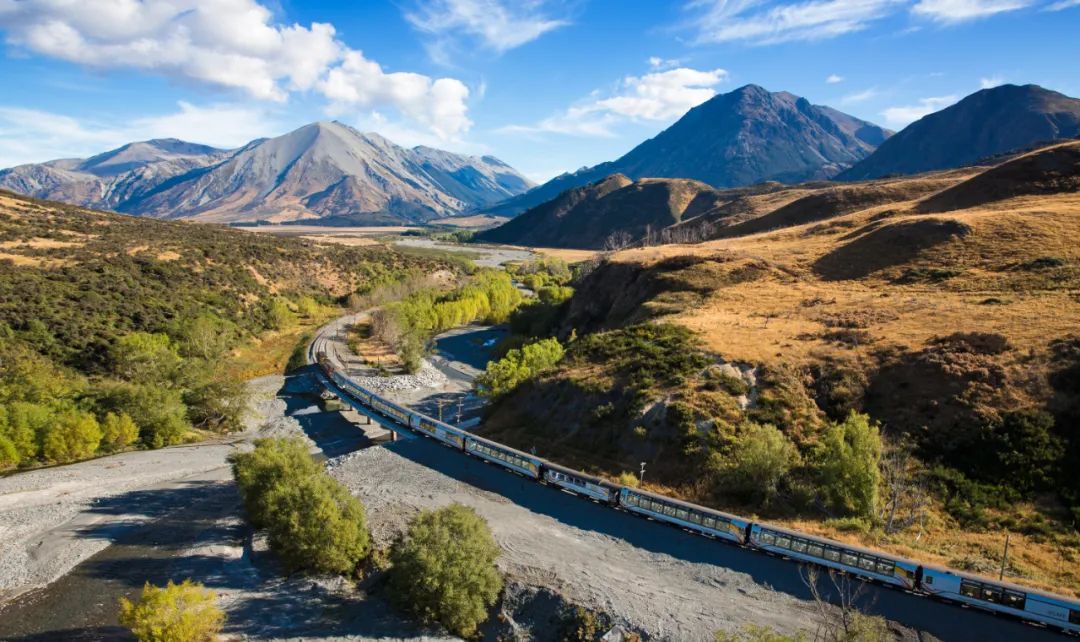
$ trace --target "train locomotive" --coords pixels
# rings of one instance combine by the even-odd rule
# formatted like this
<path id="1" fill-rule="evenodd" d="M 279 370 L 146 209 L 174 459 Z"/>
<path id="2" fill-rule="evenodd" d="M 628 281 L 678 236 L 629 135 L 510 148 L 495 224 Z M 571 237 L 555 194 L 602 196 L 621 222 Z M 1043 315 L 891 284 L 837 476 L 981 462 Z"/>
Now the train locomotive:
<path id="1" fill-rule="evenodd" d="M 358 386 L 335 369 L 324 353 L 318 351 L 316 360 L 326 379 L 353 402 L 419 434 L 533 480 L 609 507 L 675 526 L 695 534 L 844 573 L 869 581 L 920 595 L 1006 615 L 1080 636 L 1080 601 L 1005 582 L 925 564 L 878 551 L 855 546 L 748 519 L 640 489 L 620 485 L 477 436 L 446 423 L 398 405 Z"/>

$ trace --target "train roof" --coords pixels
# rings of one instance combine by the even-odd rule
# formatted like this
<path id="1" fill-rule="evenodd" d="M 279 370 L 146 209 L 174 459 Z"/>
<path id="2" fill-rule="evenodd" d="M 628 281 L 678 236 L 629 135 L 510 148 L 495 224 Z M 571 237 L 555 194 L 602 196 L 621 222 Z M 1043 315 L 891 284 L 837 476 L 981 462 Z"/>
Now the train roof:
<path id="1" fill-rule="evenodd" d="M 1071 608 L 1080 610 L 1080 600 L 1074 597 L 1065 596 L 1005 581 L 931 564 L 921 564 L 925 569 L 947 574 L 1007 589 L 1064 603 Z"/>
<path id="2" fill-rule="evenodd" d="M 921 565 L 920 563 L 901 556 L 878 550 L 851 544 L 779 526 L 770 523 L 754 522 L 757 526 L 792 536 L 815 541 L 819 543 L 832 545 L 841 548 L 882 558 L 905 562 L 915 566 Z"/>
<path id="3" fill-rule="evenodd" d="M 622 488 L 628 491 L 655 499 L 655 500 L 669 503 L 686 508 L 722 516 L 726 518 L 747 522 L 751 522 L 752 520 L 739 516 L 714 509 L 709 508 L 692 503 L 656 493 L 654 493 L 637 488 L 632 488 L 624 486 Z"/>

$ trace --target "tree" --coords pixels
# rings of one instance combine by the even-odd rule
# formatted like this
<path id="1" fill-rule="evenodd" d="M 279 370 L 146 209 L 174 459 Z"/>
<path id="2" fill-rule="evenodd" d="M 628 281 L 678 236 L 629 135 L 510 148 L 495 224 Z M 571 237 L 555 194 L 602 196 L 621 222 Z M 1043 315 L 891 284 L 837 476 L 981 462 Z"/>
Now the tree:
<path id="1" fill-rule="evenodd" d="M 138 602 L 133 603 L 125 598 L 120 599 L 120 623 L 130 629 L 140 642 L 215 642 L 226 620 L 223 610 L 217 605 L 215 592 L 205 589 L 201 584 L 188 579 L 177 585 L 171 579 L 163 589 L 146 582 Z"/>
<path id="2" fill-rule="evenodd" d="M 9 438 L 0 432 L 0 470 L 5 470 L 16 466 L 20 463 L 21 458 L 15 446 Z"/>
<path id="3" fill-rule="evenodd" d="M 123 449 L 134 443 L 139 438 L 139 429 L 130 416 L 122 412 L 118 413 L 108 412 L 101 423 L 102 435 L 100 449 L 105 452 L 115 452 Z"/>
<path id="4" fill-rule="evenodd" d="M 310 319 L 315 317 L 318 314 L 320 307 L 317 301 L 312 296 L 302 296 L 297 301 L 297 311 L 300 315 Z"/>
<path id="5" fill-rule="evenodd" d="M 321 469 L 311 456 L 305 443 L 297 438 L 256 439 L 254 451 L 233 454 L 228 458 L 249 519 L 255 527 L 265 527 L 273 516 L 268 496 L 273 489 L 297 479 L 318 474 Z"/>
<path id="6" fill-rule="evenodd" d="M 321 470 L 319 474 L 302 477 L 274 486 L 267 496 L 270 512 L 268 523 L 271 547 L 289 570 L 304 570 L 320 573 L 347 573 L 353 571 L 369 550 L 369 538 L 363 506 L 339 483 Z"/>
<path id="7" fill-rule="evenodd" d="M 825 587 L 829 595 L 823 591 L 818 568 L 806 565 L 800 572 L 804 583 L 809 589 L 813 600 L 812 604 L 817 613 L 816 628 L 814 638 L 815 642 L 890 642 L 896 638 L 889 630 L 885 619 L 867 614 L 860 610 L 859 605 L 867 585 L 846 575 L 842 575 L 834 571 L 826 572 L 832 588 Z"/>
<path id="8" fill-rule="evenodd" d="M 16 449 L 21 461 L 28 461 L 39 456 L 41 439 L 52 420 L 54 411 L 51 407 L 34 403 L 18 401 L 6 405 L 6 427 L 3 431 Z"/>
<path id="9" fill-rule="evenodd" d="M 723 488 L 746 499 L 766 503 L 773 498 L 781 480 L 794 465 L 797 455 L 794 444 L 777 428 L 769 424 L 748 423 L 742 425 L 721 468 L 721 477 Z"/>
<path id="10" fill-rule="evenodd" d="M 130 416 L 139 429 L 140 440 L 146 447 L 155 448 L 180 443 L 184 435 L 191 427 L 187 417 L 187 408 L 183 402 L 182 391 L 151 384 L 145 384 L 114 382 L 107 382 L 99 386 L 95 393 L 98 397 L 98 407 L 105 411 L 123 412 Z"/>
<path id="11" fill-rule="evenodd" d="M 198 380 L 190 382 L 188 388 L 184 391 L 183 400 L 187 408 L 187 415 L 192 424 L 197 427 L 223 433 L 242 430 L 244 418 L 248 410 L 248 389 L 246 383 L 240 379 L 230 378 L 218 372 L 202 373 Z"/>
<path id="12" fill-rule="evenodd" d="M 834 510 L 871 519 L 876 515 L 882 446 L 878 426 L 866 415 L 852 412 L 843 422 L 832 423 L 825 429 L 822 439 L 815 452 L 817 471 L 820 478 L 820 486 L 827 504 Z"/>
<path id="13" fill-rule="evenodd" d="M 505 357 L 497 361 L 489 362 L 484 373 L 477 378 L 477 385 L 485 396 L 499 396 L 509 392 L 525 381 L 555 366 L 563 357 L 566 351 L 556 338 L 548 338 L 527 345 L 519 349 L 511 349 Z"/>
<path id="14" fill-rule="evenodd" d="M 395 602 L 424 621 L 439 621 L 451 631 L 465 637 L 473 635 L 478 625 L 486 619 L 488 609 L 496 600 L 502 588 L 502 579 L 494 563 L 501 553 L 485 521 L 471 509 L 458 503 L 435 511 L 425 511 L 412 520 L 404 537 L 393 545 L 391 552 L 390 588 Z"/>
<path id="15" fill-rule="evenodd" d="M 178 331 L 181 354 L 186 357 L 195 358 L 213 362 L 222 358 L 236 339 L 236 325 L 208 311 L 186 319 L 180 324 Z"/>
<path id="16" fill-rule="evenodd" d="M 296 315 L 292 310 L 287 299 L 279 296 L 271 299 L 266 305 L 266 324 L 268 329 L 279 330 L 285 329 L 295 324 L 296 320 Z"/>
<path id="17" fill-rule="evenodd" d="M 138 383 L 172 383 L 177 375 L 181 362 L 178 348 L 166 334 L 158 333 L 135 332 L 118 338 L 111 349 L 112 370 L 118 376 L 128 381 Z"/>
<path id="18" fill-rule="evenodd" d="M 94 454 L 102 440 L 102 431 L 96 419 L 92 414 L 79 410 L 71 409 L 59 413 L 52 421 L 43 436 L 42 451 L 43 456 L 47 461 L 65 463 L 88 457 Z"/>

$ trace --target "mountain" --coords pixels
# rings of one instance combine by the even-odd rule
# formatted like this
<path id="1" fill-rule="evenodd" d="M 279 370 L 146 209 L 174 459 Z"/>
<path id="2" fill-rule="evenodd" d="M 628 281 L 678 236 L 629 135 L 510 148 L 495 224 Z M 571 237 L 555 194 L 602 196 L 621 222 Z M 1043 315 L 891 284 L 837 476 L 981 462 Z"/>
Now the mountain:
<path id="1" fill-rule="evenodd" d="M 892 132 L 827 107 L 812 105 L 809 101 L 786 92 L 772 93 L 756 85 L 748 85 L 728 93 L 719 95 L 692 109 L 673 125 L 653 138 L 642 143 L 617 160 L 559 176 L 545 184 L 487 210 L 495 215 L 515 215 L 550 200 L 566 190 L 591 183 L 613 174 L 621 173 L 632 179 L 649 177 L 693 179 L 719 188 L 736 187 L 768 181 L 789 183 L 830 178 L 871 154 Z"/>
<path id="2" fill-rule="evenodd" d="M 952 106 L 924 117 L 883 143 L 874 153 L 838 176 L 839 180 L 859 180 L 965 166 L 995 155 L 1021 150 L 1057 140 L 1080 137 L 1080 100 L 1034 85 L 1003 85 L 974 93 Z"/>
<path id="3" fill-rule="evenodd" d="M 659 231 L 713 209 L 727 200 L 722 192 L 698 181 L 683 179 L 643 179 L 636 182 L 621 174 L 615 174 L 595 183 L 568 190 L 553 200 L 533 208 L 499 227 L 481 232 L 476 236 L 479 241 L 532 246 L 598 249 L 613 245 L 620 246 L 643 237 L 651 230 Z"/>
<path id="4" fill-rule="evenodd" d="M 317 122 L 278 137 L 253 141 L 238 150 L 225 151 L 175 140 L 134 143 L 86 160 L 62 160 L 36 165 L 25 165 L 0 172 L 0 187 L 37 197 L 159 218 L 193 218 L 214 222 L 319 220 L 331 224 L 394 224 L 420 222 L 487 206 L 527 190 L 533 184 L 496 158 L 463 156 L 426 147 L 403 148 L 374 133 L 362 133 L 337 122 Z"/>

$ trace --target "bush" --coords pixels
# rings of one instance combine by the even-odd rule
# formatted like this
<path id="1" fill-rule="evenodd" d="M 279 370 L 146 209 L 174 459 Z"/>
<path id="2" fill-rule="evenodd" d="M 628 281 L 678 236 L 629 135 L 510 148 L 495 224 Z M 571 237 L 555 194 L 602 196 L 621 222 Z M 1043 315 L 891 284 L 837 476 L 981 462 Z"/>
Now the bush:
<path id="1" fill-rule="evenodd" d="M 88 457 L 95 453 L 102 439 L 102 431 L 95 417 L 89 413 L 77 410 L 67 410 L 55 416 L 43 435 L 42 454 L 47 461 L 61 463 L 65 463 Z"/>
<path id="2" fill-rule="evenodd" d="M 170 580 L 164 589 L 146 583 L 137 604 L 124 598 L 120 600 L 120 622 L 131 631 L 140 642 L 215 642 L 225 622 L 225 614 L 216 603 L 216 593 L 189 579 L 178 585 Z"/>
<path id="3" fill-rule="evenodd" d="M 815 462 L 822 492 L 827 505 L 833 510 L 850 515 L 873 518 L 876 512 L 880 479 L 881 439 L 877 425 L 871 422 L 868 416 L 852 412 L 843 422 L 832 423 L 825 429 L 822 439 L 815 452 Z"/>
<path id="4" fill-rule="evenodd" d="M 631 488 L 638 488 L 640 485 L 640 480 L 638 476 L 632 472 L 624 471 L 620 473 L 617 482 L 619 484 Z"/>
<path id="5" fill-rule="evenodd" d="M 714 642 L 806 642 L 808 639 L 804 632 L 800 632 L 793 636 L 786 636 L 778 633 L 769 627 L 752 625 L 748 625 L 738 632 L 717 631 L 714 635 Z"/>
<path id="6" fill-rule="evenodd" d="M 369 550 L 369 538 L 363 506 L 344 487 L 324 472 L 290 480 L 285 483 L 276 485 L 267 496 L 270 513 L 268 522 L 271 547 L 290 571 L 303 570 L 319 573 L 347 573 L 353 571 Z"/>
<path id="7" fill-rule="evenodd" d="M 118 414 L 108 412 L 101 423 L 102 435 L 100 447 L 103 452 L 115 452 L 123 449 L 131 445 L 138 439 L 139 431 L 137 426 L 130 416 L 122 412 Z"/>
<path id="8" fill-rule="evenodd" d="M 16 449 L 21 460 L 28 461 L 39 456 L 40 444 L 45 431 L 52 421 L 54 410 L 48 406 L 26 402 L 13 402 L 6 407 L 5 420 L 0 423 L 0 428 Z"/>
<path id="9" fill-rule="evenodd" d="M 776 493 L 780 482 L 793 466 L 797 457 L 795 446 L 782 432 L 772 425 L 747 423 L 742 426 L 721 469 L 721 479 L 724 490 L 731 492 L 747 500 L 768 503 Z"/>
<path id="10" fill-rule="evenodd" d="M 512 349 L 502 359 L 488 363 L 485 373 L 479 376 L 476 383 L 485 396 L 500 396 L 509 392 L 525 381 L 554 366 L 563 358 L 565 350 L 556 338 L 549 338 L 526 345 L 520 349 Z"/>
<path id="11" fill-rule="evenodd" d="M 117 376 L 128 381 L 138 383 L 159 383 L 172 382 L 177 375 L 181 362 L 178 348 L 166 334 L 156 333 L 135 332 L 119 338 L 111 349 L 112 370 Z"/>
<path id="12" fill-rule="evenodd" d="M 318 474 L 322 471 L 309 453 L 306 444 L 298 438 L 280 439 L 256 439 L 254 451 L 233 454 L 228 458 L 249 519 L 254 526 L 262 528 L 268 525 L 273 516 L 269 498 L 274 489 L 298 479 Z"/>
<path id="13" fill-rule="evenodd" d="M 21 458 L 15 446 L 9 438 L 5 434 L 0 434 L 0 470 L 5 470 L 16 466 L 20 463 Z"/>
<path id="14" fill-rule="evenodd" d="M 478 625 L 486 619 L 488 608 L 494 604 L 502 588 L 502 579 L 494 563 L 501 553 L 485 521 L 471 509 L 458 503 L 436 511 L 425 511 L 412 520 L 405 536 L 394 544 L 391 553 L 390 585 L 394 601 L 424 621 L 437 621 L 456 634 L 466 637 L 473 635 Z"/>
<path id="15" fill-rule="evenodd" d="M 108 382 L 101 385 L 94 394 L 98 396 L 98 406 L 106 412 L 127 413 L 139 428 L 140 441 L 147 447 L 156 448 L 180 443 L 184 435 L 191 427 L 187 415 L 188 410 L 183 401 L 182 391 L 153 384 Z"/>

